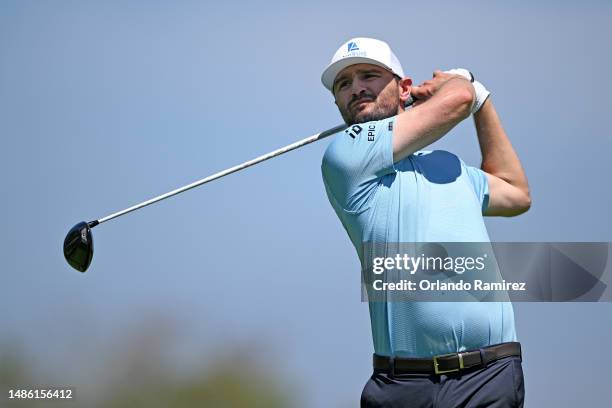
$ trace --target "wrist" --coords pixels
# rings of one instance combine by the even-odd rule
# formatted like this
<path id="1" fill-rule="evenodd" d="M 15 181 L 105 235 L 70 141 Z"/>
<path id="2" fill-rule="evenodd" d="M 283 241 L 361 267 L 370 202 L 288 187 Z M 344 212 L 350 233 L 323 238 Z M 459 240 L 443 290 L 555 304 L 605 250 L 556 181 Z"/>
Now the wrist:
<path id="1" fill-rule="evenodd" d="M 472 106 L 471 113 L 474 114 L 478 112 L 482 107 L 490 95 L 490 93 L 479 81 L 474 81 L 473 83 L 475 94 L 474 102 Z"/>
<path id="2" fill-rule="evenodd" d="M 472 73 L 466 69 L 460 68 L 452 69 L 445 72 L 452 74 L 460 76 L 470 81 L 474 88 L 475 95 L 473 103 L 471 109 L 471 113 L 474 114 L 478 112 L 490 95 L 490 91 L 487 90 L 480 82 L 475 80 Z"/>

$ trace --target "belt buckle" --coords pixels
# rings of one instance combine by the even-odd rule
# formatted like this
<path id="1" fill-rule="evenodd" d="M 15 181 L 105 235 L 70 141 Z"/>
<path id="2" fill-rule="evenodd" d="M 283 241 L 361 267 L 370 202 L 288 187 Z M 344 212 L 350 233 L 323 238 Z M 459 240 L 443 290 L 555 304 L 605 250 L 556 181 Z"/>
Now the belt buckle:
<path id="1" fill-rule="evenodd" d="M 451 353 L 447 354 L 437 355 L 433 357 L 434 367 L 435 374 L 440 375 L 438 374 L 443 374 L 453 372 L 458 372 L 459 370 L 464 368 L 464 365 L 462 353 Z M 454 369 L 446 370 L 439 370 L 439 366 L 438 359 L 441 358 L 446 357 L 450 357 L 452 356 L 457 356 L 459 361 L 459 367 Z"/>

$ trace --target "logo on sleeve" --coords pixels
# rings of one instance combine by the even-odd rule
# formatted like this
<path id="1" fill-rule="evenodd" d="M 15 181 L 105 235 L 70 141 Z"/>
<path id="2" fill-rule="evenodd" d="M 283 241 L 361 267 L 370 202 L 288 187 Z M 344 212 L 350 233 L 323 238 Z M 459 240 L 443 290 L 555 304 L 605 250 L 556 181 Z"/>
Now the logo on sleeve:
<path id="1" fill-rule="evenodd" d="M 356 136 L 360 134 L 362 130 L 362 127 L 358 125 L 354 125 L 349 128 L 345 130 L 345 133 L 354 139 L 356 138 Z"/>
<path id="2" fill-rule="evenodd" d="M 350 42 L 347 44 L 347 48 L 348 52 L 356 51 L 360 49 L 359 48 L 356 42 Z"/>
<path id="3" fill-rule="evenodd" d="M 376 125 L 372 124 L 371 123 L 368 127 L 368 129 L 367 140 L 371 142 L 372 141 L 374 141 L 375 135 Z"/>

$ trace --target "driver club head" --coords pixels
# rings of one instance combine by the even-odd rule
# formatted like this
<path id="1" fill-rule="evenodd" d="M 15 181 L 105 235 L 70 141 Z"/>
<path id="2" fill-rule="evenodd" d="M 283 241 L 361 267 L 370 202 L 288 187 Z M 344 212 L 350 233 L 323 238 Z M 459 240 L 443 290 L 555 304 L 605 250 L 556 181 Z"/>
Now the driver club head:
<path id="1" fill-rule="evenodd" d="M 93 256 L 93 240 L 90 225 L 86 222 L 80 222 L 71 228 L 64 241 L 63 249 L 65 258 L 70 265 L 75 269 L 81 272 L 85 272 L 91 263 Z"/>

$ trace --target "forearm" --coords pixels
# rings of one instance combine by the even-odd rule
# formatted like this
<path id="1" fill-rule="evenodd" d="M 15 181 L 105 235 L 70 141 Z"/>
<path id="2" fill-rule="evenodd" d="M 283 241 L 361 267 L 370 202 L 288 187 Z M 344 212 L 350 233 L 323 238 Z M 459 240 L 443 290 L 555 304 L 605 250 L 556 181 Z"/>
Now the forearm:
<path id="1" fill-rule="evenodd" d="M 482 162 L 481 169 L 488 173 L 498 177 L 529 195 L 529 188 L 526 176 L 519 159 L 511 143 L 504 130 L 490 97 L 479 110 L 473 115 L 482 156 Z"/>
<path id="2" fill-rule="evenodd" d="M 474 96 L 472 84 L 462 78 L 451 78 L 442 84 L 435 92 L 421 87 L 420 93 L 415 96 L 420 99 L 420 103 L 415 104 L 413 108 L 399 115 L 396 120 L 393 139 L 394 161 L 397 161 L 434 142 L 443 136 L 462 120 L 469 116 L 470 108 Z M 423 97 L 427 92 L 431 92 L 434 96 Z"/>

